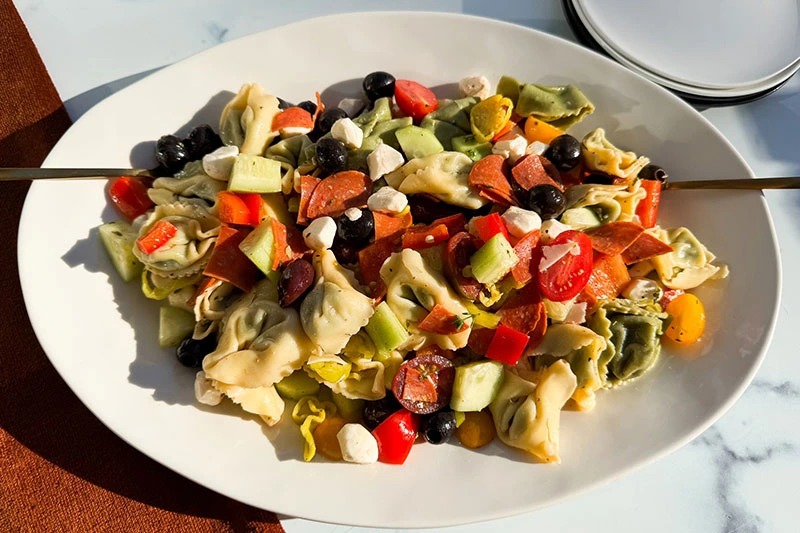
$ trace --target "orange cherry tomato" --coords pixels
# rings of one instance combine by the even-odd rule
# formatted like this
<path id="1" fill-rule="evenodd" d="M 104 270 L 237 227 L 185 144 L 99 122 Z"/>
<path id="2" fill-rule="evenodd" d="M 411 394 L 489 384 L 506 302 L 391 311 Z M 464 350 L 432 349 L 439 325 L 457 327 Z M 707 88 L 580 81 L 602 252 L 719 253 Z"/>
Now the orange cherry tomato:
<path id="1" fill-rule="evenodd" d="M 666 312 L 672 316 L 672 320 L 665 333 L 668 338 L 680 344 L 691 344 L 697 341 L 704 332 L 706 324 L 706 317 L 704 307 L 702 303 L 695 295 L 688 293 L 684 293 L 672 300 L 666 307 Z"/>

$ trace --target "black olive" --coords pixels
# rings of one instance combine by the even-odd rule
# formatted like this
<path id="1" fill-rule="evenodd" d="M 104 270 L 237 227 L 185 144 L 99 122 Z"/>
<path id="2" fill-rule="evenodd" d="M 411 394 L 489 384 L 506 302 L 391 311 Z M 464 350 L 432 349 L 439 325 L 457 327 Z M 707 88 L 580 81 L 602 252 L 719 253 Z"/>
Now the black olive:
<path id="1" fill-rule="evenodd" d="M 422 417 L 420 428 L 420 432 L 429 443 L 434 444 L 442 444 L 448 440 L 454 432 L 456 428 L 456 422 L 454 412 L 450 410 L 442 410 Z"/>
<path id="2" fill-rule="evenodd" d="M 435 220 L 460 213 L 464 212 L 465 210 L 456 206 L 439 201 L 422 194 L 409 195 L 408 201 L 411 215 L 414 222 L 429 224 Z"/>
<path id="3" fill-rule="evenodd" d="M 204 357 L 216 349 L 217 341 L 215 335 L 210 335 L 202 339 L 194 339 L 190 336 L 183 340 L 179 345 L 176 352 L 177 359 L 183 365 L 192 368 L 197 368 L 201 367 Z"/>
<path id="4" fill-rule="evenodd" d="M 346 213 L 336 219 L 337 229 L 337 236 L 346 242 L 353 244 L 366 243 L 374 234 L 374 217 L 372 213 L 369 209 L 360 209 L 360 216 L 352 221 Z"/>
<path id="5" fill-rule="evenodd" d="M 639 171 L 638 176 L 640 179 L 661 181 L 662 183 L 665 182 L 668 176 L 665 170 L 661 167 L 657 165 L 653 164 L 648 164 Z"/>
<path id="6" fill-rule="evenodd" d="M 527 204 L 528 209 L 535 211 L 544 220 L 556 218 L 562 214 L 566 207 L 566 199 L 563 193 L 555 186 L 548 184 L 544 184 L 533 187 L 529 192 Z"/>
<path id="7" fill-rule="evenodd" d="M 329 132 L 336 121 L 348 117 L 345 111 L 337 107 L 338 108 L 331 108 L 327 109 L 320 114 L 317 121 L 316 128 L 320 134 L 325 134 Z"/>
<path id="8" fill-rule="evenodd" d="M 287 109 L 291 107 L 295 107 L 294 105 L 286 101 L 279 97 L 278 96 L 279 109 L 283 110 Z"/>
<path id="9" fill-rule="evenodd" d="M 395 77 L 386 72 L 381 71 L 377 71 L 367 75 L 364 79 L 362 85 L 364 91 L 367 97 L 370 101 L 374 101 L 382 97 L 393 97 L 395 90 Z"/>
<path id="10" fill-rule="evenodd" d="M 347 265 L 354 265 L 358 263 L 358 253 L 361 248 L 361 246 L 347 242 L 337 236 L 334 240 L 331 250 L 340 264 Z"/>
<path id="11" fill-rule="evenodd" d="M 382 422 L 392 414 L 401 409 L 401 406 L 393 394 L 389 393 L 383 399 L 372 401 L 366 401 L 363 412 L 363 421 L 366 427 L 372 431 Z"/>
<path id="12" fill-rule="evenodd" d="M 581 144 L 576 138 L 567 134 L 554 138 L 549 147 L 544 154 L 544 157 L 551 161 L 556 168 L 560 171 L 566 172 L 574 168 L 580 163 L 581 157 Z"/>
<path id="13" fill-rule="evenodd" d="M 613 184 L 613 177 L 606 174 L 594 173 L 588 176 L 584 179 L 583 183 L 588 184 L 595 184 L 608 185 Z"/>
<path id="14" fill-rule="evenodd" d="M 315 279 L 315 272 L 313 267 L 309 261 L 301 258 L 293 261 L 282 270 L 278 283 L 277 289 L 280 307 L 287 307 L 296 301 L 312 286 Z"/>
<path id="15" fill-rule="evenodd" d="M 168 171 L 173 174 L 182 169 L 185 164 L 190 161 L 188 152 L 182 141 L 177 137 L 173 135 L 164 135 L 157 141 L 155 154 L 157 162 Z"/>
<path id="16" fill-rule="evenodd" d="M 192 130 L 187 138 L 182 142 L 189 154 L 190 160 L 196 160 L 200 159 L 205 155 L 215 150 L 223 145 L 219 136 L 207 123 L 196 127 Z"/>
<path id="17" fill-rule="evenodd" d="M 347 150 L 341 142 L 332 138 L 323 138 L 316 143 L 315 154 L 317 164 L 324 177 L 347 169 L 348 158 Z"/>
<path id="18" fill-rule="evenodd" d="M 307 100 L 300 103 L 295 107 L 297 107 L 301 108 L 307 111 L 313 116 L 317 109 L 317 105 L 309 100 Z"/>

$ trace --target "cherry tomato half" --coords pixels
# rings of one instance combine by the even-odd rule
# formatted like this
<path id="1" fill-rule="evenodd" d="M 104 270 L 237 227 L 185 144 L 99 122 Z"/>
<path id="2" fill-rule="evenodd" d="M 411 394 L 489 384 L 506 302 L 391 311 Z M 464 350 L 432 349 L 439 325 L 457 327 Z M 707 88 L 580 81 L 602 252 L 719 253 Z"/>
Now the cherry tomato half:
<path id="1" fill-rule="evenodd" d="M 426 414 L 439 410 L 450 402 L 455 374 L 455 368 L 447 358 L 439 355 L 422 355 L 404 362 L 400 367 L 393 380 L 392 389 L 395 396 L 402 406 L 412 413 Z"/>
<path id="2" fill-rule="evenodd" d="M 567 301 L 579 294 L 591 276 L 593 264 L 593 256 L 591 240 L 585 233 L 573 230 L 568 230 L 559 234 L 553 241 L 542 247 L 542 257 L 539 270 L 539 282 L 542 295 L 551 300 L 557 302 Z M 548 261 L 548 254 L 556 254 L 565 250 L 564 245 L 569 246 L 569 251 L 542 271 L 541 265 Z"/>
<path id="3" fill-rule="evenodd" d="M 416 439 L 419 423 L 419 416 L 403 409 L 392 414 L 377 426 L 372 433 L 378 443 L 379 455 L 378 460 L 383 463 L 394 464 L 403 464 L 408 456 Z"/>
<path id="4" fill-rule="evenodd" d="M 395 85 L 395 101 L 402 112 L 407 115 L 412 117 L 417 122 L 421 120 L 429 113 L 436 110 L 438 106 L 438 100 L 434 93 L 426 87 L 416 82 L 408 80 L 396 80 Z"/>

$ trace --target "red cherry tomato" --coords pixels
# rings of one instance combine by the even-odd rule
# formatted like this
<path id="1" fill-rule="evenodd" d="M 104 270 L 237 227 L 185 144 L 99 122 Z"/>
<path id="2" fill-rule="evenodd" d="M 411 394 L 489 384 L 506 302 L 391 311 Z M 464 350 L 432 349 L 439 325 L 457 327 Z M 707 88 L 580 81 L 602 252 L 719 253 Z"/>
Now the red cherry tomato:
<path id="1" fill-rule="evenodd" d="M 378 444 L 379 455 L 378 460 L 383 463 L 394 464 L 403 464 L 408 456 L 416 439 L 419 421 L 417 415 L 403 409 L 392 414 L 377 426 L 372 433 Z"/>
<path id="2" fill-rule="evenodd" d="M 436 411 L 449 404 L 455 375 L 455 368 L 447 358 L 439 355 L 424 355 L 418 356 L 403 363 L 394 377 L 392 388 L 394 394 L 402 406 L 411 412 L 419 414 L 426 414 Z"/>
<path id="3" fill-rule="evenodd" d="M 557 253 L 562 245 L 571 245 L 570 251 L 566 253 L 554 263 L 543 270 L 539 267 L 539 282 L 542 295 L 552 301 L 559 302 L 568 300 L 578 295 L 584 287 L 591 276 L 593 264 L 593 254 L 591 240 L 585 233 L 573 230 L 568 230 L 559 234 L 553 241 L 542 247 L 542 257 L 540 265 L 547 260 L 548 254 Z"/>
<path id="4" fill-rule="evenodd" d="M 113 204 L 121 214 L 131 220 L 146 212 L 154 204 L 147 194 L 147 186 L 137 179 L 129 176 L 125 176 L 115 179 L 109 189 L 109 195 Z"/>
<path id="5" fill-rule="evenodd" d="M 436 110 L 438 106 L 438 100 L 433 92 L 426 87 L 416 82 L 408 80 L 397 80 L 395 84 L 395 100 L 398 106 L 403 113 L 411 117 L 418 122 L 426 115 L 431 112 Z"/>

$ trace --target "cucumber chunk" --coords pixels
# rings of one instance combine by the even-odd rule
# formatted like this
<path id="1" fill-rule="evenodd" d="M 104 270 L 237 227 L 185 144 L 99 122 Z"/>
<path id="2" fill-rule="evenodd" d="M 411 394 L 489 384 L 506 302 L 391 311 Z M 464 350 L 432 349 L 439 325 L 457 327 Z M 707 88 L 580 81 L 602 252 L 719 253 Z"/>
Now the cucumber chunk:
<path id="1" fill-rule="evenodd" d="M 304 370 L 297 370 L 274 385 L 279 395 L 285 399 L 292 400 L 298 400 L 305 396 L 316 395 L 319 390 L 320 386 L 318 382 L 312 378 Z"/>
<path id="2" fill-rule="evenodd" d="M 377 306 L 365 329 L 380 353 L 387 353 L 397 348 L 407 340 L 409 335 L 406 329 L 385 301 Z"/>
<path id="3" fill-rule="evenodd" d="M 240 250 L 267 276 L 273 272 L 273 265 L 275 254 L 275 242 L 271 220 L 267 219 L 259 224 L 239 245 Z"/>
<path id="4" fill-rule="evenodd" d="M 238 154 L 234 162 L 229 181 L 228 190 L 235 192 L 262 193 L 272 193 L 281 192 L 281 165 L 278 161 L 250 154 Z"/>
<path id="5" fill-rule="evenodd" d="M 436 137 L 440 142 L 445 150 L 450 151 L 452 150 L 452 139 L 455 137 L 463 136 L 466 131 L 451 123 L 426 116 L 421 122 L 420 127 L 432 131 Z"/>
<path id="6" fill-rule="evenodd" d="M 519 260 L 513 248 L 505 237 L 501 234 L 497 234 L 484 244 L 470 259 L 470 263 L 473 277 L 480 282 L 486 284 L 494 284 L 504 277 L 516 264 Z"/>
<path id="7" fill-rule="evenodd" d="M 504 375 L 503 364 L 497 361 L 483 360 L 456 367 L 450 406 L 455 412 L 471 412 L 480 411 L 489 405 L 496 397 L 502 385 Z"/>
<path id="8" fill-rule="evenodd" d="M 140 277 L 144 266 L 134 255 L 132 250 L 138 235 L 129 225 L 120 221 L 102 224 L 98 229 L 101 241 L 114 267 L 120 276 L 125 282 L 129 282 Z"/>
<path id="9" fill-rule="evenodd" d="M 410 117 L 400 117 L 376 124 L 370 136 L 371 137 L 379 137 L 383 142 L 398 150 L 400 149 L 400 146 L 396 136 L 396 130 L 409 126 L 413 124 L 413 119 Z"/>
<path id="10" fill-rule="evenodd" d="M 358 422 L 361 418 L 365 403 L 365 400 L 361 399 L 351 399 L 334 392 L 332 395 L 333 402 L 337 407 L 340 416 L 349 422 Z"/>
<path id="11" fill-rule="evenodd" d="M 195 318 L 193 314 L 180 308 L 169 306 L 161 306 L 159 316 L 159 345 L 162 347 L 172 347 L 176 346 L 193 332 L 195 324 Z"/>
<path id="12" fill-rule="evenodd" d="M 427 156 L 442 152 L 444 148 L 435 135 L 431 130 L 411 125 L 397 130 L 396 133 L 397 139 L 402 149 L 408 160 L 416 158 L 423 158 Z"/>
<path id="13" fill-rule="evenodd" d="M 476 162 L 492 153 L 492 144 L 488 142 L 486 143 L 482 143 L 478 142 L 474 135 L 470 134 L 451 138 L 452 150 L 463 153 Z"/>

